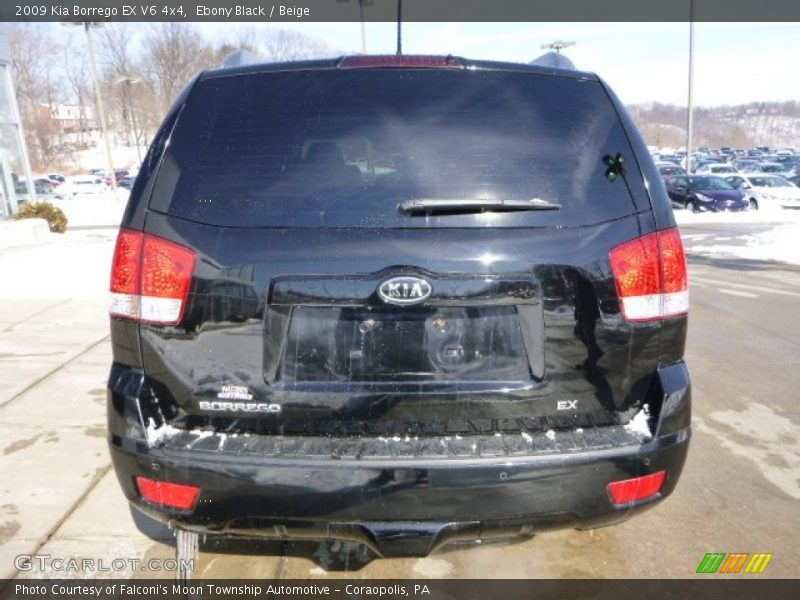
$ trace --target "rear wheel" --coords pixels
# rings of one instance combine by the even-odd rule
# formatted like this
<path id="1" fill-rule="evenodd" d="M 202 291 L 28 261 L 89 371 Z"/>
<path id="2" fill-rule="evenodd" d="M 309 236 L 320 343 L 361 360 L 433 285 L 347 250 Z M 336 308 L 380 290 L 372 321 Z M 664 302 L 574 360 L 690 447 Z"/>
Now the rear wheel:
<path id="1" fill-rule="evenodd" d="M 749 201 L 749 209 L 752 210 L 758 210 L 759 208 L 758 202 L 754 199 L 752 197 Z"/>

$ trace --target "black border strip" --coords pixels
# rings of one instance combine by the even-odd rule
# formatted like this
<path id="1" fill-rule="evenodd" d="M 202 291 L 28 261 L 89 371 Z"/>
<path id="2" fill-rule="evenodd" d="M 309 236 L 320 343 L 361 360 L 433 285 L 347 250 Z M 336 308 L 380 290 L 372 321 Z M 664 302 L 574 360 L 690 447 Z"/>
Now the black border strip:
<path id="1" fill-rule="evenodd" d="M 540 579 L 522 580 L 484 580 L 466 579 L 424 580 L 385 580 L 322 578 L 307 580 L 227 580 L 193 579 L 187 583 L 192 589 L 188 596 L 200 600 L 250 600 L 302 598 L 321 598 L 336 600 L 354 598 L 383 600 L 412 599 L 427 600 L 500 598 L 510 600 L 518 598 L 538 599 L 589 598 L 593 600 L 619 600 L 630 598 L 686 599 L 691 598 L 730 600 L 765 600 L 775 598 L 796 598 L 800 593 L 800 580 L 761 579 L 758 574 L 727 579 L 708 574 L 705 579 L 567 580 Z M 19 579 L 0 581 L 0 600 L 72 600 L 117 598 L 131 600 L 187 600 L 186 592 L 177 581 L 168 579 L 136 579 L 132 580 L 108 579 Z M 219 588 L 228 588 L 228 593 L 220 593 Z"/>
<path id="2" fill-rule="evenodd" d="M 39 21 L 43 22 L 78 21 L 151 22 L 167 21 L 284 22 L 351 22 L 359 20 L 362 13 L 365 22 L 395 22 L 398 14 L 398 1 L 402 2 L 402 18 L 403 22 L 645 22 L 775 22 L 800 21 L 800 1 L 796 0 L 374 0 L 360 10 L 358 0 L 181 0 L 3 0 L 0 9 L 0 21 L 13 22 Z"/>

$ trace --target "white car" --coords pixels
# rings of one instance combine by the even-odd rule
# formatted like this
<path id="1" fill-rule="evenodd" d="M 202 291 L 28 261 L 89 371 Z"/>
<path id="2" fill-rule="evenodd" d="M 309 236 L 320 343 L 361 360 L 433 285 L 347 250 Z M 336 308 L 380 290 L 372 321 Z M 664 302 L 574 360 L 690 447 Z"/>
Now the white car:
<path id="1" fill-rule="evenodd" d="M 710 163 L 701 166 L 694 172 L 698 174 L 709 174 L 720 175 L 735 174 L 739 172 L 731 165 L 723 163 Z"/>
<path id="2" fill-rule="evenodd" d="M 735 187 L 745 192 L 750 201 L 750 207 L 754 209 L 765 208 L 789 208 L 800 209 L 800 189 L 781 176 L 762 173 L 746 173 L 726 176 L 724 178 Z"/>
<path id="3" fill-rule="evenodd" d="M 67 180 L 64 191 L 72 195 L 81 194 L 90 194 L 103 193 L 109 189 L 103 178 L 96 175 L 84 175 L 82 176 L 75 176 Z"/>

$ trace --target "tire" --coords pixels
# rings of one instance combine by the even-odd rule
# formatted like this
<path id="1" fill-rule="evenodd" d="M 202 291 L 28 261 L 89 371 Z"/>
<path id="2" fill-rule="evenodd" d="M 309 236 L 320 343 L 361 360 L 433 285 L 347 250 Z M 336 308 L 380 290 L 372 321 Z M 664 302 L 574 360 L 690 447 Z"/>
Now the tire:
<path id="1" fill-rule="evenodd" d="M 749 210 L 758 210 L 759 206 L 757 200 L 753 198 L 752 197 L 749 201 Z"/>

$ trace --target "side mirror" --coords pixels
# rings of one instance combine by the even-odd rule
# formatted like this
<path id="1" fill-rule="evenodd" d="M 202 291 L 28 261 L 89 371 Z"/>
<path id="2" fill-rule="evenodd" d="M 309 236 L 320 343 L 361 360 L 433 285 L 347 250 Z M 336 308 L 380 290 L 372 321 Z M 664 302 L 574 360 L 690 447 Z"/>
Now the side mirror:
<path id="1" fill-rule="evenodd" d="M 739 186 L 740 189 L 750 189 L 753 187 L 747 182 L 742 182 Z"/>

